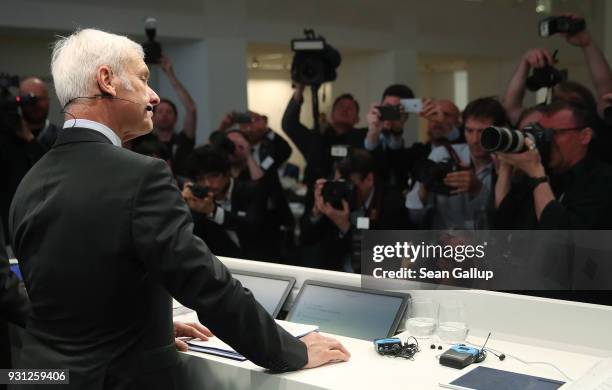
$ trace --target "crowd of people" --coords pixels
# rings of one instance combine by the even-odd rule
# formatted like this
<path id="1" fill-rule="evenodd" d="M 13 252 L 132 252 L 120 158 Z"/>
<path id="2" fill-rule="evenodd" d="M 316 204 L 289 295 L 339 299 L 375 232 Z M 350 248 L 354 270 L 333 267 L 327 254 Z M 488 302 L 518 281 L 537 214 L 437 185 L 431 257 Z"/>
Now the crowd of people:
<path id="1" fill-rule="evenodd" d="M 359 246 L 364 229 L 605 229 L 611 225 L 612 197 L 610 158 L 612 149 L 612 129 L 603 119 L 603 111 L 612 104 L 612 79 L 609 64 L 587 30 L 565 37 L 567 43 L 582 48 L 596 93 L 574 81 L 562 81 L 552 88 L 549 101 L 532 107 L 522 106 L 530 71 L 554 64 L 556 59 L 545 49 L 529 49 L 521 59 L 502 98 L 482 97 L 472 100 L 462 112 L 452 101 L 422 98 L 422 110 L 417 115 L 427 121 L 427 141 L 404 145 L 404 134 L 409 113 L 403 110 L 401 100 L 416 97 L 408 85 L 394 84 L 382 91 L 381 100 L 367 105 L 367 128 L 357 128 L 361 104 L 349 93 L 340 94 L 333 102 L 329 119 L 318 132 L 299 122 L 305 85 L 297 84 L 282 116 L 282 130 L 306 159 L 300 182 L 308 188 L 304 197 L 284 185 L 284 175 L 294 174 L 288 161 L 293 149 L 278 129 L 270 129 L 265 114 L 228 112 L 206 142 L 196 146 L 197 105 L 175 74 L 170 59 L 162 57 L 160 66 L 178 96 L 185 113 L 183 123 L 178 125 L 177 103 L 163 97 L 153 109 L 154 132 L 122 145 L 136 152 L 165 160 L 171 167 L 183 197 L 193 214 L 194 232 L 205 240 L 216 255 L 285 263 L 350 272 L 359 272 Z M 19 93 L 38 97 L 35 104 L 22 109 L 22 127 L 13 134 L 3 134 L 0 153 L 5 167 L 2 180 L 2 215 L 5 226 L 11 199 L 24 173 L 52 146 L 60 129 L 46 120 L 49 106 L 48 87 L 40 79 L 32 77 L 22 80 Z M 553 131 L 546 154 L 532 142 L 524 153 L 491 153 L 481 146 L 482 129 L 492 126 L 523 129 L 536 124 Z M 399 119 L 382 120 L 380 106 L 400 107 Z M 301 215 L 292 211 L 296 202 L 304 205 Z"/>

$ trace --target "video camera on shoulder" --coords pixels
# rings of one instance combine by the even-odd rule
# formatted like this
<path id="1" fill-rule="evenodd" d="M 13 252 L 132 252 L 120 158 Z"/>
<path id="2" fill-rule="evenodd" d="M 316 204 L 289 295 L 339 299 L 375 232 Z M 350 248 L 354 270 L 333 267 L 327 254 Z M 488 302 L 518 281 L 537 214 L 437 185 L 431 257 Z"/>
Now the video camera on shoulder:
<path id="1" fill-rule="evenodd" d="M 336 71 L 341 62 L 341 57 L 339 51 L 326 43 L 325 39 L 320 36 L 316 37 L 313 29 L 304 29 L 305 39 L 293 39 L 291 42 L 291 47 L 295 54 L 293 58 L 291 69 L 291 75 L 294 82 L 306 85 L 320 85 L 326 82 L 335 80 L 337 76 Z"/>
<path id="2" fill-rule="evenodd" d="M 326 181 L 324 184 L 322 190 L 322 196 L 324 201 L 331 204 L 335 209 L 342 210 L 342 200 L 345 200 L 350 206 L 353 205 L 355 197 L 355 189 L 353 184 L 350 181 L 342 180 Z"/>
<path id="3" fill-rule="evenodd" d="M 547 37 L 559 33 L 565 33 L 569 35 L 573 35 L 584 30 L 586 27 L 586 23 L 584 19 L 565 16 L 553 16 L 542 19 L 539 23 L 539 35 L 542 37 Z"/>
<path id="4" fill-rule="evenodd" d="M 150 17 L 145 20 L 145 32 L 147 36 L 148 40 L 141 45 L 143 48 L 145 55 L 144 60 L 146 64 L 159 64 L 161 60 L 162 52 L 161 44 L 155 40 L 156 32 L 156 24 L 157 22 L 155 18 Z"/>

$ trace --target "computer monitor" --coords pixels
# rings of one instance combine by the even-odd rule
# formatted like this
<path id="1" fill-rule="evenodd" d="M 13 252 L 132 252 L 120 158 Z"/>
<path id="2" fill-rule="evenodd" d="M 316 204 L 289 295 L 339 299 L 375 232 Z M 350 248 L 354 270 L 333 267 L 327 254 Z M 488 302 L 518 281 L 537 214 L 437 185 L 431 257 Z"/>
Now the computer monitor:
<path id="1" fill-rule="evenodd" d="M 396 334 L 400 321 L 405 312 L 410 294 L 405 294 L 365 289 L 307 280 L 302 287 L 286 319 L 293 322 L 316 325 L 324 332 L 356 338 L 371 341 L 377 338 L 390 337 Z"/>
<path id="2" fill-rule="evenodd" d="M 295 283 L 295 278 L 268 274 L 231 270 L 232 276 L 239 281 L 243 286 L 251 291 L 256 299 L 273 318 L 276 318 L 290 293 Z"/>

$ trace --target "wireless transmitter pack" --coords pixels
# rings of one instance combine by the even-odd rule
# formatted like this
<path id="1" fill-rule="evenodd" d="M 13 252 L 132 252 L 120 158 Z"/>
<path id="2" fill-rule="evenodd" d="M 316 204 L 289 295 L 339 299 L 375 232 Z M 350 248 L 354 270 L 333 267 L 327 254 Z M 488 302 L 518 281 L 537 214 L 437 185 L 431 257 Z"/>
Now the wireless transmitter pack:
<path id="1" fill-rule="evenodd" d="M 482 357 L 481 350 L 476 348 L 467 346 L 463 344 L 456 344 L 440 356 L 439 360 L 440 364 L 446 366 L 458 369 L 461 369 L 471 364 L 481 361 L 485 359 L 478 360 Z"/>
<path id="2" fill-rule="evenodd" d="M 440 364 L 446 366 L 458 369 L 462 369 L 467 366 L 474 363 L 479 363 L 485 360 L 487 356 L 486 346 L 491 335 L 491 333 L 489 333 L 483 345 L 480 349 L 462 344 L 455 344 L 448 350 L 441 355 L 439 359 Z M 507 357 L 502 353 L 500 354 L 490 351 L 502 361 Z"/>

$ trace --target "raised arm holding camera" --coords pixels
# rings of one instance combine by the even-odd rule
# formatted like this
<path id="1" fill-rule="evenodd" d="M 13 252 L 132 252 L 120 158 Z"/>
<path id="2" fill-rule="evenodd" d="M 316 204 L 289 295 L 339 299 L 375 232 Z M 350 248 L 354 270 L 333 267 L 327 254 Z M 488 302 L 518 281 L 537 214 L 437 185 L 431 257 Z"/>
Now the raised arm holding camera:
<path id="1" fill-rule="evenodd" d="M 155 133 L 158 137 L 166 146 L 170 155 L 173 171 L 175 174 L 184 176 L 186 172 L 186 159 L 195 146 L 195 135 L 197 123 L 197 107 L 193 99 L 187 90 L 176 76 L 170 59 L 164 56 L 160 56 L 160 63 L 161 68 L 168 79 L 179 98 L 185 110 L 185 117 L 183 123 L 182 130 L 178 134 L 175 130 L 176 123 L 178 118 L 178 111 L 175 103 L 168 99 L 161 99 L 159 104 L 154 107 L 154 114 L 153 118 Z"/>
<path id="2" fill-rule="evenodd" d="M 420 112 L 422 108 L 422 99 L 414 99 L 414 94 L 408 86 L 400 84 L 394 84 L 385 89 L 380 103 L 371 105 L 367 115 L 368 130 L 364 144 L 365 149 L 371 152 L 376 160 L 378 171 L 378 179 L 382 182 L 402 190 L 407 187 L 409 174 L 415 162 L 425 158 L 429 152 L 423 153 L 423 144 L 415 143 L 411 148 L 404 148 L 403 134 L 405 123 L 409 118 L 410 112 Z"/>

